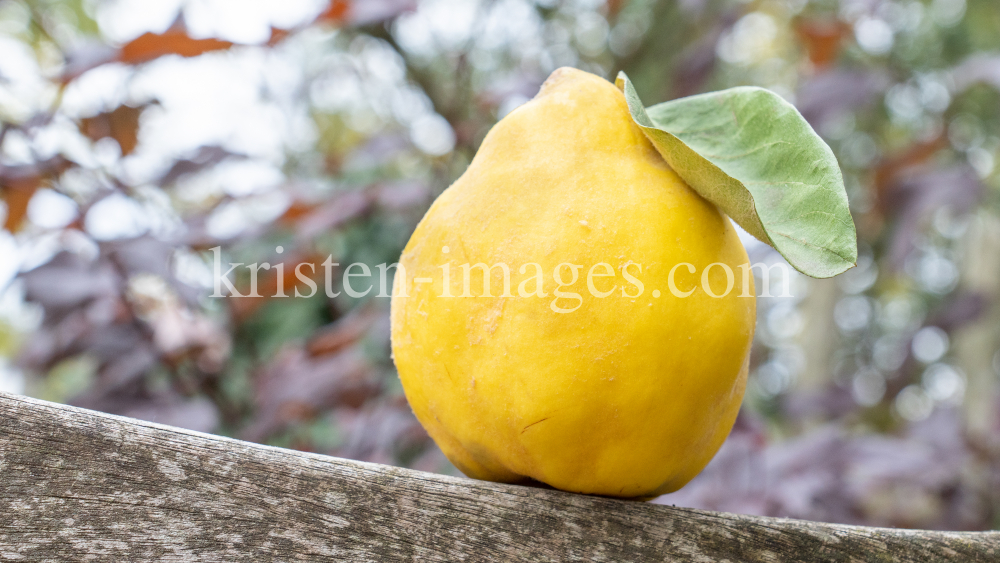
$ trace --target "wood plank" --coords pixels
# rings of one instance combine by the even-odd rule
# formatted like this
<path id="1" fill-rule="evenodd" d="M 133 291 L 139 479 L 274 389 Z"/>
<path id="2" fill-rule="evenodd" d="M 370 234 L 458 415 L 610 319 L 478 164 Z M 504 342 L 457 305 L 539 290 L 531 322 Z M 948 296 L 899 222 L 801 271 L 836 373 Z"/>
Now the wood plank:
<path id="1" fill-rule="evenodd" d="M 585 496 L 535 488 L 489 483 L 273 448 L 50 403 L 20 396 L 0 394 L 0 561 L 190 561 L 205 562 L 350 561 L 643 562 L 776 562 L 883 561 L 918 562 L 949 561 L 1000 562 L 1000 532 L 959 533 L 870 528 L 718 513 Z"/>

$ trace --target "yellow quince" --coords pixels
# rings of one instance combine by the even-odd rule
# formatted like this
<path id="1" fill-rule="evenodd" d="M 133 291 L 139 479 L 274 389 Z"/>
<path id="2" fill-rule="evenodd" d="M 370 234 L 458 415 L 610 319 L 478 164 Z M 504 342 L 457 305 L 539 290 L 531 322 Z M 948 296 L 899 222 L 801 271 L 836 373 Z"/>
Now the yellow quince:
<path id="1" fill-rule="evenodd" d="M 554 72 L 533 100 L 513 111 L 492 128 L 466 172 L 434 202 L 406 245 L 397 269 L 391 315 L 393 356 L 408 400 L 416 416 L 449 459 L 469 477 L 511 483 L 537 481 L 567 491 L 628 498 L 649 498 L 679 489 L 705 467 L 730 432 L 743 398 L 755 321 L 755 297 L 746 252 L 727 216 L 687 186 L 670 168 L 631 119 L 622 93 L 603 78 L 565 67 Z"/>

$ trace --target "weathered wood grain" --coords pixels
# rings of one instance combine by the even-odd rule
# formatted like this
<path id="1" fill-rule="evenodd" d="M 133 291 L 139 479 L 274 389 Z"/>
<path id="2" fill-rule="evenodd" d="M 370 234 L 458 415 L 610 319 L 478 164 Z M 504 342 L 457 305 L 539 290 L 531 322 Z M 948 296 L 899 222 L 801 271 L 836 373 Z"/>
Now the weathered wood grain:
<path id="1" fill-rule="evenodd" d="M 724 562 L 935 561 L 1000 562 L 1000 532 L 956 533 L 867 528 L 716 513 L 583 496 L 542 489 L 486 483 L 272 448 L 0 393 L 0 561 L 184 561 L 201 562 L 342 561 L 487 561 Z"/>

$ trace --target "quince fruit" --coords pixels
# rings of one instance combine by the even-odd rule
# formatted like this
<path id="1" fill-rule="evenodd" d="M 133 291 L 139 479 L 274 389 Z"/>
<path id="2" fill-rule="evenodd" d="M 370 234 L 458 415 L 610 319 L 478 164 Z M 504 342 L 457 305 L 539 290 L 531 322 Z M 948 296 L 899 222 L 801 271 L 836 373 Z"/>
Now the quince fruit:
<path id="1" fill-rule="evenodd" d="M 728 217 L 678 178 L 631 119 L 623 94 L 603 78 L 565 67 L 554 72 L 533 100 L 510 113 L 492 128 L 466 172 L 433 203 L 406 246 L 397 269 L 391 309 L 393 355 L 406 396 L 416 416 L 452 463 L 472 478 L 511 483 L 541 482 L 561 490 L 642 500 L 679 489 L 704 468 L 731 431 L 744 393 L 756 315 L 752 276 L 740 275 L 749 258 Z"/>

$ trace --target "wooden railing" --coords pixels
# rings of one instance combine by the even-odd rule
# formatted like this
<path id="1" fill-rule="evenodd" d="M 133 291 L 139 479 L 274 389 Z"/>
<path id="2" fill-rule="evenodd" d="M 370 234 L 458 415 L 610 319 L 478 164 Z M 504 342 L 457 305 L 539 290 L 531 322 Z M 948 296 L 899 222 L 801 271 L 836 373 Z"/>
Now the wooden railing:
<path id="1" fill-rule="evenodd" d="M 0 394 L 0 561 L 110 561 L 115 563 L 153 561 L 227 562 L 318 561 L 433 561 L 560 562 L 567 561 L 646 562 L 934 562 L 1000 562 L 1000 532 L 942 532 L 860 527 L 718 513 L 585 496 L 535 488 L 495 484 L 273 448 L 85 410 L 19 396 Z"/>

